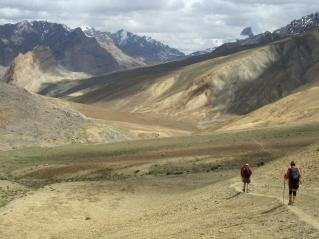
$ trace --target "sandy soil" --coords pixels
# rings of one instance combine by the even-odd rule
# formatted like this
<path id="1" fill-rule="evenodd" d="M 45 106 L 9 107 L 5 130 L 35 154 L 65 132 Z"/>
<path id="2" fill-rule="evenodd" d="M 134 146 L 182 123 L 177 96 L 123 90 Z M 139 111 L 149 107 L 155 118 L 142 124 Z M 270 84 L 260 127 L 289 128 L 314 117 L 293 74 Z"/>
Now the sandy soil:
<path id="1" fill-rule="evenodd" d="M 222 159 L 220 155 L 207 152 L 206 156 L 184 156 L 177 158 L 172 156 L 154 161 L 146 157 L 142 159 L 103 161 L 104 167 L 112 168 L 118 176 L 104 180 L 95 181 L 61 182 L 30 190 L 26 196 L 18 198 L 0 209 L 0 238 L 119 238 L 319 238 L 318 206 L 319 192 L 317 171 L 318 167 L 319 145 L 313 145 L 306 148 L 301 148 L 296 152 L 292 150 L 262 166 L 255 169 L 249 194 L 240 192 L 241 184 L 238 174 L 238 165 L 233 163 L 245 160 L 234 156 L 236 151 L 225 148 L 223 156 L 227 150 L 230 154 Z M 304 175 L 304 181 L 300 189 L 297 203 L 291 207 L 286 205 L 282 201 L 282 175 L 291 159 L 296 160 Z M 38 179 L 51 173 L 56 179 L 75 174 L 77 166 L 71 164 L 67 167 L 45 165 L 34 168 L 30 175 L 21 169 L 12 173 L 26 179 Z M 206 169 L 181 173 L 164 174 L 176 166 L 188 168 L 215 162 L 221 163 L 228 160 L 227 166 L 211 170 Z M 93 161 L 78 169 L 84 175 L 94 168 L 94 162 L 101 166 L 102 162 Z M 274 149 L 264 144 L 264 150 L 273 153 Z M 161 169 L 157 175 L 154 169 L 155 163 Z M 41 173 L 46 167 L 46 175 Z M 261 156 L 258 160 L 264 160 Z"/>

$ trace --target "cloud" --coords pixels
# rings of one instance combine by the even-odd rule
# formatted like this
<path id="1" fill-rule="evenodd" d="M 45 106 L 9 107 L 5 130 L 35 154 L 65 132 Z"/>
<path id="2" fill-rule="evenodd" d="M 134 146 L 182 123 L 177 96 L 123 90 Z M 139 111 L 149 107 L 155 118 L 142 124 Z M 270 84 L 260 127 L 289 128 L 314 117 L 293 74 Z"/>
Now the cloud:
<path id="1" fill-rule="evenodd" d="M 243 0 L 239 1 L 235 0 L 159 0 L 155 1 L 145 0 L 54 0 L 0 0 L 0 23 L 13 22 L 24 20 L 45 20 L 62 23 L 74 28 L 80 26 L 92 26 L 100 30 L 113 31 L 124 29 L 138 34 L 151 36 L 171 46 L 175 47 L 188 53 L 194 51 L 212 47 L 221 42 L 233 40 L 240 37 L 241 30 L 250 25 L 256 33 L 272 30 L 287 24 L 292 20 L 319 10 L 319 3 L 315 0 Z"/>

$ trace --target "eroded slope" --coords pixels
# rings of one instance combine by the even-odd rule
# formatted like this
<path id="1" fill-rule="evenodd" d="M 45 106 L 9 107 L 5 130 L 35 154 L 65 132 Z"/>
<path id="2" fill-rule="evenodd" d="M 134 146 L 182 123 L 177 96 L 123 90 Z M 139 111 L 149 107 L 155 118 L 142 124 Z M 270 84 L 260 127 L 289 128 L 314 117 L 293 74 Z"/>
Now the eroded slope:
<path id="1" fill-rule="evenodd" d="M 246 50 L 227 56 L 201 61 L 197 63 L 188 65 L 190 59 L 183 61 L 132 70 L 75 82 L 66 81 L 60 84 L 53 84 L 44 89 L 41 93 L 68 98 L 78 102 L 97 105 L 121 111 L 140 113 L 158 114 L 177 119 L 187 119 L 191 118 L 201 122 L 201 125 L 217 125 L 226 121 L 251 112 L 263 106 L 289 95 L 299 87 L 315 81 L 318 70 L 319 50 L 319 34 L 317 30 L 289 38 L 257 48 Z"/>
<path id="2" fill-rule="evenodd" d="M 65 69 L 56 62 L 56 60 L 51 51 L 49 47 L 38 47 L 33 50 L 28 52 L 24 54 L 19 54 L 13 61 L 4 78 L 5 81 L 9 83 L 26 89 L 32 92 L 39 92 L 42 88 L 44 86 L 49 83 L 53 83 L 61 81 L 65 79 L 78 79 L 90 77 L 90 75 L 85 73 L 79 72 L 72 72 Z"/>

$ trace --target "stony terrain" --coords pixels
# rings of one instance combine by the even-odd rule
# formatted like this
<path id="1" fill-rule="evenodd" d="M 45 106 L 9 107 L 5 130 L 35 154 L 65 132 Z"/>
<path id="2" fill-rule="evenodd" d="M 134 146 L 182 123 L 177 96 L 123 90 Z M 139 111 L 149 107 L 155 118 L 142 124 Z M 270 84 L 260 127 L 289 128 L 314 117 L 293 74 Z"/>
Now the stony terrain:
<path id="1" fill-rule="evenodd" d="M 83 79 L 73 79 L 84 73 L 72 73 L 48 47 L 40 47 L 17 57 L 4 78 L 11 84 L 0 82 L 0 238 L 16 239 L 53 238 L 57 239 L 80 238 L 281 238 L 319 238 L 319 186 L 318 182 L 319 134 L 318 82 L 319 34 L 317 29 L 276 41 L 272 39 L 266 42 L 272 44 L 258 45 L 268 37 L 272 38 L 273 33 L 251 37 L 251 45 L 241 48 L 236 46 L 218 55 L 222 48 L 228 48 L 227 44 L 209 54 L 190 57 L 180 61 L 145 67 Z M 80 62 L 79 45 L 73 44 L 75 39 L 83 40 L 88 50 L 115 48 L 105 40 L 88 39 L 80 29 L 69 31 L 73 36 L 67 45 L 69 60 L 76 55 L 79 61 L 68 61 L 76 65 Z M 295 160 L 303 176 L 296 203 L 292 206 L 287 205 L 287 184 L 282 180 L 291 160 Z M 247 162 L 253 167 L 253 175 L 248 194 L 241 191 L 242 184 L 239 174 L 240 167 Z M 132 36 L 124 32 L 118 32 L 119 41 L 129 41 Z M 117 51 L 125 64 L 138 63 L 124 56 L 124 52 Z M 24 23 L 19 30 L 30 32 L 30 23 Z"/>
<path id="2" fill-rule="evenodd" d="M 136 123 L 129 123 L 129 121 L 119 123 L 106 117 L 103 119 L 91 119 L 78 112 L 66 103 L 60 101 L 47 99 L 28 92 L 24 89 L 13 86 L 0 82 L 0 150 L 30 146 L 50 146 L 75 143 L 93 143 L 112 142 L 142 138 L 154 138 L 175 135 L 183 135 L 188 134 L 188 131 L 174 129 L 166 127 L 160 127 L 153 124 L 147 125 L 143 125 Z"/>
<path id="3" fill-rule="evenodd" d="M 310 132 L 304 129 L 294 133 L 294 129 L 244 132 L 236 134 L 224 134 L 161 140 L 90 146 L 71 146 L 55 148 L 34 148 L 0 153 L 1 183 L 3 189 L 0 193 L 4 207 L 0 208 L 0 235 L 4 238 L 126 238 L 278 238 L 318 238 L 319 234 L 318 210 L 316 205 L 319 199 L 317 178 L 318 156 L 318 127 Z M 283 205 L 282 198 L 283 183 L 282 178 L 284 171 L 291 160 L 295 160 L 305 176 L 296 203 L 292 208 L 287 206 L 287 194 Z M 254 170 L 250 192 L 246 194 L 240 192 L 239 167 L 246 162 L 250 163 Z"/>

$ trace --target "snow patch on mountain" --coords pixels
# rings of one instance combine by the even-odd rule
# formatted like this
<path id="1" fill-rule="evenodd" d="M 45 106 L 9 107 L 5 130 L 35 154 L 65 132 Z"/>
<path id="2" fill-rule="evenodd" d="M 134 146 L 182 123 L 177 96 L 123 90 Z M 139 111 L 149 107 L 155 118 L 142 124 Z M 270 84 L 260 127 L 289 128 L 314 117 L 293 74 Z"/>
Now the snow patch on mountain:
<path id="1" fill-rule="evenodd" d="M 317 13 L 310 14 L 301 18 L 302 19 L 293 20 L 290 24 L 275 31 L 274 30 L 274 34 L 285 35 L 291 35 L 301 33 L 319 26 L 319 12 L 315 12 Z"/>
<path id="2" fill-rule="evenodd" d="M 127 55 L 136 59 L 141 59 L 145 62 L 149 64 L 155 64 L 173 60 L 179 59 L 185 56 L 184 54 L 176 49 L 170 47 L 148 36 L 140 36 L 127 31 L 123 29 L 113 33 L 100 31 L 95 29 L 92 27 L 82 27 L 82 28 L 87 37 L 96 37 L 103 38 L 108 40 L 111 39 L 115 45 Z"/>
<path id="3" fill-rule="evenodd" d="M 24 33 L 28 33 L 33 31 L 33 26 L 32 22 L 30 22 L 26 20 L 18 23 L 17 23 L 16 27 L 14 31 L 14 33 L 18 35 Z"/>

